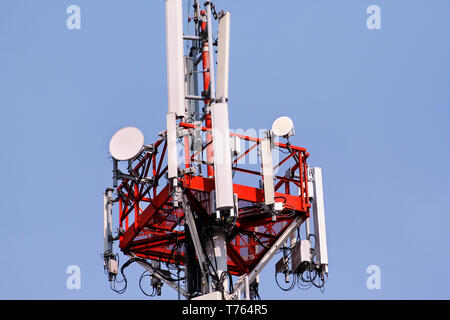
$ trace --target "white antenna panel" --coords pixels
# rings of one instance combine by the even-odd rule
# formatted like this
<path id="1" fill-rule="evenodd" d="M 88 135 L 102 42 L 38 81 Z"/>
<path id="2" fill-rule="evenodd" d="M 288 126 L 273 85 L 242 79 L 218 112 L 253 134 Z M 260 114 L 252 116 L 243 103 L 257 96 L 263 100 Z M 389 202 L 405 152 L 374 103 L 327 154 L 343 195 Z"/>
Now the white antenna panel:
<path id="1" fill-rule="evenodd" d="M 138 155 L 142 151 L 144 144 L 144 136 L 142 132 L 138 129 L 130 126 L 121 129 L 114 134 L 110 141 L 109 150 L 113 158 L 119 161 L 123 161 L 132 159 Z"/>
<path id="2" fill-rule="evenodd" d="M 166 0 L 165 4 L 166 8 L 166 46 L 168 99 L 168 113 L 174 113 L 178 116 L 185 116 L 185 92 L 184 69 L 183 42 L 183 31 L 182 0 Z"/>
<path id="3" fill-rule="evenodd" d="M 271 145 L 271 141 L 268 138 L 261 141 L 261 152 L 262 170 L 264 186 L 264 194 L 265 204 L 269 205 L 273 205 L 275 203 L 274 184 L 273 162 Z"/>
<path id="4" fill-rule="evenodd" d="M 168 178 L 171 179 L 178 177 L 178 169 L 177 146 L 177 130 L 176 117 L 175 113 L 169 113 L 166 115 L 167 125 L 167 139 L 168 171 Z"/>
<path id="5" fill-rule="evenodd" d="M 314 227 L 314 231 L 316 238 L 316 248 L 318 253 L 318 257 L 321 265 L 325 267 L 325 272 L 328 273 L 328 258 L 327 249 L 326 230 L 325 223 L 324 200 L 323 190 L 322 175 L 322 171 L 320 167 L 315 167 L 312 169 L 313 173 L 313 182 L 314 186 L 313 195 L 314 202 L 313 205 Z"/>
<path id="6" fill-rule="evenodd" d="M 228 99 L 229 77 L 229 59 L 230 27 L 230 12 L 226 12 L 220 19 L 218 25 L 218 43 L 217 66 L 217 81 L 216 96 L 218 99 L 223 98 Z"/>
<path id="7" fill-rule="evenodd" d="M 225 102 L 211 105 L 212 127 L 213 145 L 215 180 L 216 200 L 216 209 L 229 209 L 234 207 L 233 183 L 232 178 L 231 148 L 229 128 L 228 106 Z"/>

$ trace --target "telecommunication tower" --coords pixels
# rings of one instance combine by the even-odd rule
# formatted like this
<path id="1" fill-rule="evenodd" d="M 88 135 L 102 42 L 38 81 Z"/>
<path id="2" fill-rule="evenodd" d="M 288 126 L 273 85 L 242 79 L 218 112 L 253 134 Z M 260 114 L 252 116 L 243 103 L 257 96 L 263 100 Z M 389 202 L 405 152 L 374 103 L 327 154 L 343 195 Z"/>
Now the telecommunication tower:
<path id="1" fill-rule="evenodd" d="M 291 145 L 290 137 L 294 135 L 294 125 L 290 117 L 281 117 L 275 120 L 271 129 L 265 131 L 262 136 L 254 137 L 232 132 L 229 127 L 228 106 L 230 23 L 231 14 L 227 11 L 217 12 L 212 1 L 193 1 L 193 17 L 184 18 L 194 25 L 194 35 L 183 35 L 183 0 L 165 0 L 168 107 L 166 128 L 152 144 L 145 144 L 142 132 L 134 127 L 125 127 L 116 132 L 111 139 L 109 149 L 113 159 L 113 188 L 107 188 L 104 194 L 104 266 L 112 289 L 120 294 L 126 290 L 127 280 L 124 270 L 134 262 L 145 268 L 139 280 L 141 291 L 148 296 L 160 295 L 163 284 L 172 288 L 187 299 L 224 299 L 229 300 L 258 299 L 259 274 L 276 253 L 282 252 L 282 256 L 275 266 L 275 280 L 283 290 L 290 290 L 296 285 L 303 289 L 312 286 L 323 288 L 328 274 L 328 263 L 321 168 L 307 165 L 308 152 L 303 148 Z M 113 251 L 114 241 L 128 260 L 120 266 L 118 256 Z M 300 227 L 304 223 L 305 235 L 301 238 Z M 117 232 L 112 231 L 117 224 Z M 247 159 L 255 157 L 253 162 Z"/>

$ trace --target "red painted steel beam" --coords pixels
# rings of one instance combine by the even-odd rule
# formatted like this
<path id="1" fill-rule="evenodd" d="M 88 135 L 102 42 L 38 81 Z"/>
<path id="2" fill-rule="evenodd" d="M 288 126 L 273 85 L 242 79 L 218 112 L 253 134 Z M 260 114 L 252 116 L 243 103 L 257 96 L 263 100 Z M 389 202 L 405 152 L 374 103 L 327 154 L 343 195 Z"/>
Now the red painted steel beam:
<path id="1" fill-rule="evenodd" d="M 195 196 L 188 190 L 186 193 L 186 195 L 191 206 L 194 212 L 196 213 L 208 223 L 209 219 L 210 218 L 208 213 Z"/>
<path id="2" fill-rule="evenodd" d="M 263 189 L 256 188 L 237 184 L 233 184 L 233 192 L 238 194 L 238 198 L 241 200 L 244 200 L 252 202 L 264 202 L 264 193 Z M 198 176 L 190 176 L 185 178 L 184 183 L 184 187 L 190 189 L 198 191 L 207 192 L 211 192 L 214 188 L 214 179 L 206 178 Z M 275 197 L 285 197 L 286 199 L 285 204 L 289 205 L 298 211 L 305 211 L 301 204 L 298 196 L 275 192 Z"/>
<path id="3" fill-rule="evenodd" d="M 138 226 L 139 227 L 135 227 L 135 224 L 132 224 L 125 232 L 123 236 L 123 240 L 119 245 L 122 250 L 125 250 L 134 238 L 142 229 L 149 221 L 158 210 L 170 199 L 171 195 L 169 191 L 170 187 L 171 186 L 167 185 L 157 196 L 154 200 L 142 213 L 139 217 Z"/>
<path id="4" fill-rule="evenodd" d="M 203 127 L 201 126 L 197 126 L 193 124 L 183 122 L 179 124 L 180 127 L 189 128 L 198 128 L 202 130 L 203 131 L 211 131 L 211 128 Z M 231 136 L 235 136 L 247 141 L 251 141 L 258 142 L 262 140 L 262 139 L 252 137 L 234 133 L 230 133 Z M 290 145 L 291 149 L 297 151 L 304 152 L 306 156 L 310 156 L 306 149 L 301 147 Z M 288 149 L 287 145 L 283 143 L 275 142 L 274 145 L 278 147 L 282 147 L 283 148 Z"/>
<path id="5" fill-rule="evenodd" d="M 245 261 L 243 260 L 241 256 L 235 249 L 232 244 L 228 242 L 227 245 L 227 253 L 228 257 L 232 260 L 237 268 L 240 272 L 241 274 L 246 273 L 247 273 L 249 269 L 248 268 Z"/>

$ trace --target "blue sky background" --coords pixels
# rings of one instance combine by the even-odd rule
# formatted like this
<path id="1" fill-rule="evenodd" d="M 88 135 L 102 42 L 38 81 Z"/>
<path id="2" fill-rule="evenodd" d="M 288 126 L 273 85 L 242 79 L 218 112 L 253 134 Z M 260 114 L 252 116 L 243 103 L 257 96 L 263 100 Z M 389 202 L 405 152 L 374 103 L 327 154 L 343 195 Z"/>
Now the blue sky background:
<path id="1" fill-rule="evenodd" d="M 379 0 L 339 0 L 234 1 L 216 0 L 216 8 L 230 10 L 232 15 L 230 94 L 230 127 L 235 128 L 269 128 L 276 117 L 287 114 L 295 121 L 296 133 L 291 142 L 310 150 L 310 165 L 323 167 L 330 266 L 328 283 L 324 295 L 317 289 L 280 291 L 273 280 L 273 262 L 267 266 L 261 277 L 260 295 L 265 299 L 449 299 L 450 227 L 450 109 L 450 2 L 446 0 L 383 1 Z M 139 127 L 150 144 L 164 128 L 167 105 L 165 53 L 164 1 L 126 1 L 1 0 L 0 5 L 0 162 L 1 168 L 0 299 L 144 299 L 137 285 L 140 266 L 129 267 L 129 288 L 123 296 L 110 291 L 102 265 L 102 191 L 111 184 L 112 167 L 108 155 L 108 141 L 116 130 L 127 125 Z M 382 30 L 368 30 L 366 9 L 371 3 L 381 6 Z M 66 267 L 73 264 L 81 267 L 81 290 L 67 290 L 66 285 Z M 71 3 L 81 7 L 81 30 L 68 30 L 66 9 Z M 368 290 L 366 268 L 373 264 L 381 267 L 381 290 Z M 175 299 L 177 294 L 164 285 L 162 298 Z"/>

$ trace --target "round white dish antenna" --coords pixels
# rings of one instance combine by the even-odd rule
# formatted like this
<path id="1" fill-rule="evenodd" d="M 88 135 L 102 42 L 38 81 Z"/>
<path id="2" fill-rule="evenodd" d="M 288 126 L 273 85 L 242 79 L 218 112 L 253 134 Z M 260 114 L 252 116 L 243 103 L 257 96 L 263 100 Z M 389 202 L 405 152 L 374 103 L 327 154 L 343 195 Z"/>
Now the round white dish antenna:
<path id="1" fill-rule="evenodd" d="M 277 118 L 273 123 L 272 127 L 272 131 L 275 135 L 283 137 L 289 135 L 293 135 L 294 125 L 292 119 L 286 116 L 284 116 Z"/>
<path id="2" fill-rule="evenodd" d="M 142 151 L 144 144 L 144 136 L 142 132 L 138 129 L 134 127 L 128 126 L 130 127 L 125 127 L 117 131 L 112 137 L 110 141 L 109 148 L 110 153 L 114 159 L 121 161 L 133 159 L 135 157 Z"/>

